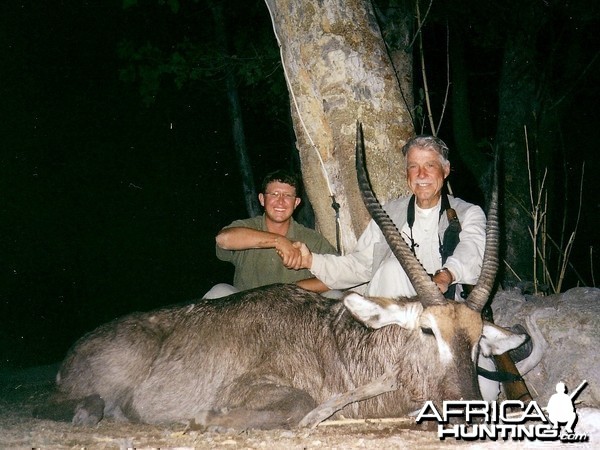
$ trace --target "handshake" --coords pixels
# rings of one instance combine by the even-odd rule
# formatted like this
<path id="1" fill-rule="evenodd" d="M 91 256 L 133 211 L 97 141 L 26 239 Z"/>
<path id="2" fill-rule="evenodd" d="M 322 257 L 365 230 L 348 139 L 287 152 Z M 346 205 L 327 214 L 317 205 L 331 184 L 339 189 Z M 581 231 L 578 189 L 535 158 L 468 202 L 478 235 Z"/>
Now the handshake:
<path id="1" fill-rule="evenodd" d="M 312 254 L 305 243 L 299 241 L 293 242 L 285 238 L 277 239 L 275 250 L 282 260 L 284 266 L 289 269 L 299 270 L 302 269 L 310 269 L 312 262 Z"/>

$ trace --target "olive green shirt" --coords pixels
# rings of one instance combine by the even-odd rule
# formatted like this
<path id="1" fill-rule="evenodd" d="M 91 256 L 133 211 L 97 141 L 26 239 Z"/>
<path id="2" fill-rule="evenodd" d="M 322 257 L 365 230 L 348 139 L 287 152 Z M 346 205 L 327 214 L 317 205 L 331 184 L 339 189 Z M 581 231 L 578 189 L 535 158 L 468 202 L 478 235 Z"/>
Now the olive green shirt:
<path id="1" fill-rule="evenodd" d="M 275 283 L 294 283 L 300 280 L 314 277 L 308 269 L 297 270 L 289 269 L 284 266 L 281 259 L 274 248 L 238 250 L 225 250 L 216 245 L 216 255 L 220 260 L 230 262 L 235 266 L 233 285 L 240 290 L 245 290 Z M 321 254 L 336 254 L 335 248 L 319 233 L 298 223 L 292 219 L 287 233 L 286 238 L 293 242 L 298 241 L 304 242 L 311 251 Z M 245 227 L 263 231 L 267 231 L 264 215 L 252 218 L 234 221 L 225 228 L 238 227 Z"/>

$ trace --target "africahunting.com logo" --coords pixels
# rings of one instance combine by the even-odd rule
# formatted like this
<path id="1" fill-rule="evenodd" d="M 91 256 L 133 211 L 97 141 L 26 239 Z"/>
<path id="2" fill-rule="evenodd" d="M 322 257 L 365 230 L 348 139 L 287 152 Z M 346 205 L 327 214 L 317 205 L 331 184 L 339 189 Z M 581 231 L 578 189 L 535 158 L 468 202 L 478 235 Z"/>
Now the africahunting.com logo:
<path id="1" fill-rule="evenodd" d="M 587 384 L 585 380 L 569 395 L 563 382 L 556 384 L 556 393 L 552 395 L 544 411 L 535 400 L 527 404 L 517 400 L 509 400 L 501 402 L 469 401 L 444 401 L 440 411 L 431 401 L 427 401 L 418 414 L 415 422 L 434 421 L 438 423 L 438 437 L 442 440 L 448 439 L 465 440 L 512 440 L 516 441 L 533 440 L 572 442 L 587 442 L 590 438 L 585 434 L 577 434 L 574 429 L 577 419 L 574 400 Z"/>

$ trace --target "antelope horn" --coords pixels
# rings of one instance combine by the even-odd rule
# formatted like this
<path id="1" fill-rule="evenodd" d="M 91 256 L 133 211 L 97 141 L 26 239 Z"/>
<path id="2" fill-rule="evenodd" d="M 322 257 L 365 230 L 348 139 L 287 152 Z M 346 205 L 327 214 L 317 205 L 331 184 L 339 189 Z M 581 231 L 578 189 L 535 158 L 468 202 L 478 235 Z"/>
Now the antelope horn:
<path id="1" fill-rule="evenodd" d="M 498 207 L 498 155 L 496 151 L 493 167 L 493 187 L 488 214 L 486 228 L 486 241 L 482 265 L 482 270 L 476 285 L 466 300 L 467 306 L 480 313 L 490 297 L 495 278 L 499 265 L 499 230 Z"/>
<path id="2" fill-rule="evenodd" d="M 358 182 L 364 203 L 371 216 L 381 230 L 389 246 L 405 271 L 422 302 L 425 306 L 435 304 L 442 304 L 446 302 L 441 292 L 414 255 L 402 237 L 396 226 L 384 210 L 372 191 L 365 165 L 365 151 L 362 127 L 361 123 L 357 121 L 356 148 L 356 166 Z"/>

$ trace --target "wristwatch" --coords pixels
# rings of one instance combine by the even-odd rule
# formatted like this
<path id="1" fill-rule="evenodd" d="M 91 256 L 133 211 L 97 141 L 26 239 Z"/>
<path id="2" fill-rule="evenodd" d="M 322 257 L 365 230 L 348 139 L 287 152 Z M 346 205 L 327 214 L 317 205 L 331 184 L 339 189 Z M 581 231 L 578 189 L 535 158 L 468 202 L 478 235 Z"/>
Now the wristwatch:
<path id="1" fill-rule="evenodd" d="M 449 284 L 452 284 L 450 283 L 454 282 L 454 277 L 450 270 L 447 268 L 443 267 L 435 271 L 434 276 L 435 276 L 442 272 L 446 272 L 450 276 L 451 280 Z"/>

